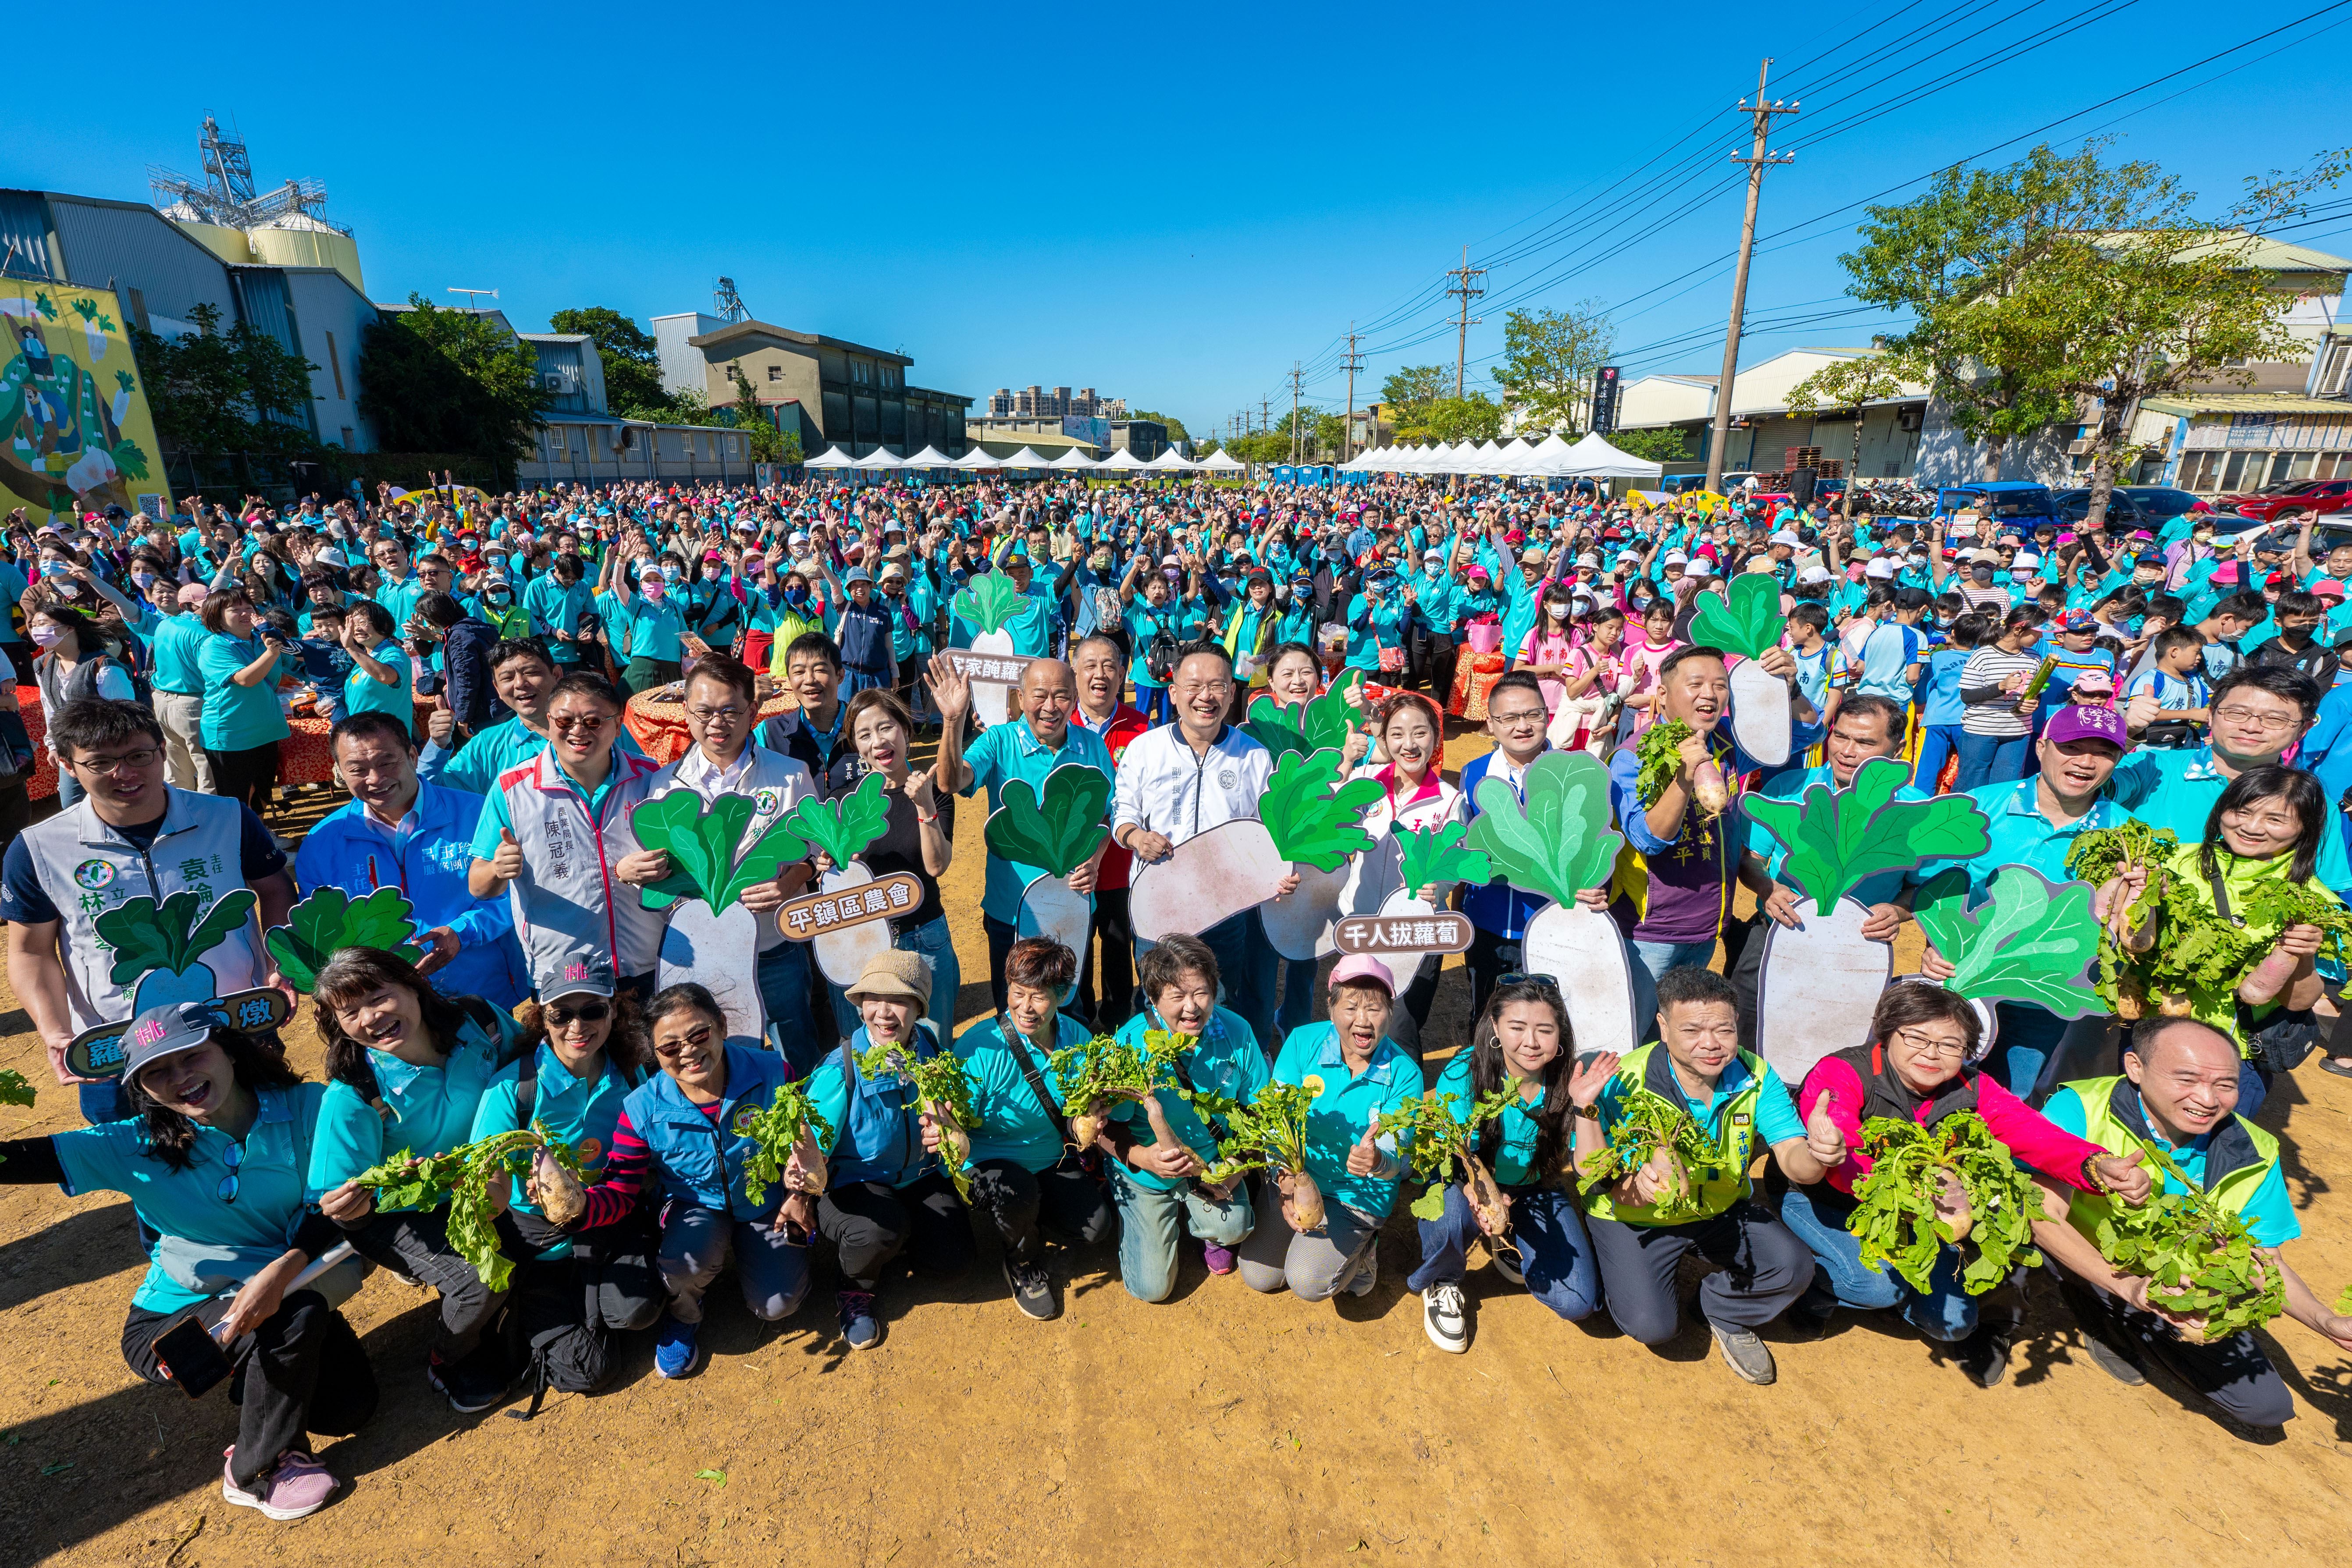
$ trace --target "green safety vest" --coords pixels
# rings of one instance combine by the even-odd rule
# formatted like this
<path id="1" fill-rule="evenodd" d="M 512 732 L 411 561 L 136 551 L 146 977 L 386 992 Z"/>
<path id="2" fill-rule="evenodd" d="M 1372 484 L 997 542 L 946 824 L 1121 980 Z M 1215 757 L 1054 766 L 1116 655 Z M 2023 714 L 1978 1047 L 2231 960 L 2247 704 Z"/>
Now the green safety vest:
<path id="1" fill-rule="evenodd" d="M 1688 1224 L 1723 1213 L 1751 1191 L 1748 1172 L 1756 1138 L 1755 1110 L 1766 1068 L 1761 1058 L 1743 1050 L 1737 1058 L 1749 1074 L 1746 1085 L 1718 1109 L 1714 1133 L 1716 1155 L 1708 1163 L 1687 1170 L 1701 1215 L 1670 1222 L 1658 1217 L 1654 1205 L 1619 1205 L 1612 1200 L 1607 1184 L 1597 1187 L 1581 1200 L 1587 1215 L 1637 1225 Z M 1623 1058 L 1616 1077 L 1630 1088 L 1646 1088 L 1673 1104 L 1687 1108 L 1688 1100 L 1674 1073 L 1670 1056 L 1657 1044 L 1642 1047 Z"/>
<path id="2" fill-rule="evenodd" d="M 2243 1118 L 2235 1116 L 2213 1136 L 2206 1153 L 2206 1193 L 2230 1213 L 2241 1213 L 2277 1163 L 2279 1144 L 2275 1137 Z M 2144 1149 L 2153 1153 L 2158 1146 L 2131 1124 L 2131 1120 L 2146 1125 L 2136 1085 L 2119 1076 L 2074 1082 L 2063 1087 L 2074 1089 L 2085 1110 L 2085 1138 L 2111 1153 L 2126 1155 Z M 2075 1229 L 2095 1244 L 2098 1226 L 2110 1213 L 2112 1201 L 2105 1194 L 2076 1192 L 2071 1197 L 2068 1218 Z M 2151 1173 L 2162 1191 L 2163 1174 L 2151 1163 Z"/>

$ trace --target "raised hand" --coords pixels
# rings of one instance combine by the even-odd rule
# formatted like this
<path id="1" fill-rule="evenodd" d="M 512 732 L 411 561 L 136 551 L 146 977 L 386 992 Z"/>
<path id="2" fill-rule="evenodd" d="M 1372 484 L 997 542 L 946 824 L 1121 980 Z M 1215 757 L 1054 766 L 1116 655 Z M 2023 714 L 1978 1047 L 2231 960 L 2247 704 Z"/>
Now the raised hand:
<path id="1" fill-rule="evenodd" d="M 1822 1165 L 1833 1167 L 1843 1163 L 1849 1155 L 1844 1133 L 1832 1118 L 1832 1110 L 1836 1099 L 1833 1091 L 1825 1090 L 1818 1099 L 1806 1124 L 1806 1142 L 1809 1150 Z"/>
<path id="2" fill-rule="evenodd" d="M 1346 1169 L 1350 1175 L 1370 1176 L 1377 1168 L 1380 1153 L 1376 1140 L 1379 1132 L 1380 1112 L 1376 1108 L 1368 1114 L 1366 1128 L 1361 1137 L 1350 1149 L 1346 1163 Z"/>

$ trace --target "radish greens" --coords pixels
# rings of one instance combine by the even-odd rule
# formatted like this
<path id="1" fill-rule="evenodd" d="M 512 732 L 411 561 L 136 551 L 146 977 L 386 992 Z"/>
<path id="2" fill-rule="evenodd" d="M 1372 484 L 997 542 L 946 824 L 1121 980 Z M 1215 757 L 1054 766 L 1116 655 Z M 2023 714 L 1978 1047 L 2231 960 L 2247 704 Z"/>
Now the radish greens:
<path id="1" fill-rule="evenodd" d="M 1989 822 L 1973 800 L 1961 795 L 1907 800 L 1896 797 L 1910 775 L 1906 765 L 1895 758 L 1874 758 L 1859 767 L 1849 788 L 1839 790 L 1822 781 L 1811 784 L 1798 801 L 1749 795 L 1744 802 L 1749 816 L 1788 849 L 1780 873 L 1811 900 L 1822 916 L 1833 915 L 1842 898 L 1871 877 L 1938 859 L 1967 859 L 1984 853 L 1990 847 Z"/>

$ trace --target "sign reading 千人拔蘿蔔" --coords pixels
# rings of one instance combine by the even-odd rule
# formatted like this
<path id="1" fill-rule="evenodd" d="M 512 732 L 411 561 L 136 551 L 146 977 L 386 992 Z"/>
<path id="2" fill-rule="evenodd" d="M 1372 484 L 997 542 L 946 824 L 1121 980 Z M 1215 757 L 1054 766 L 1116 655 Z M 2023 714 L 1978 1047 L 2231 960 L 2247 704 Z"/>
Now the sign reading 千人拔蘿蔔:
<path id="1" fill-rule="evenodd" d="M 835 931 L 878 920 L 911 915 L 923 900 L 922 886 L 913 875 L 900 871 L 851 887 L 793 899 L 779 906 L 775 914 L 787 939 L 805 942 Z"/>
<path id="2" fill-rule="evenodd" d="M 1391 952 L 1426 953 L 1465 952 L 1471 944 L 1473 927 L 1467 916 L 1441 910 L 1432 914 L 1349 916 L 1337 922 L 1332 930 L 1336 950 L 1342 954 L 1367 953 L 1376 956 Z"/>
<path id="3" fill-rule="evenodd" d="M 168 497 L 144 382 L 133 356 L 122 309 L 113 290 L 0 278 L 0 511 L 21 502 L 35 525 L 119 506 L 132 513 L 168 510 Z"/>

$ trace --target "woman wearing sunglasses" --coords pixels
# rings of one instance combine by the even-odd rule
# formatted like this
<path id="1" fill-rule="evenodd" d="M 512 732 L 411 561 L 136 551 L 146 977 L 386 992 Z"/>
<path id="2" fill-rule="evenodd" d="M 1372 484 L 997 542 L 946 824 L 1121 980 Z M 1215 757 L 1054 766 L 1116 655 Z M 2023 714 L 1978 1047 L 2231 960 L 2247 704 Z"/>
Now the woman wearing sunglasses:
<path id="1" fill-rule="evenodd" d="M 597 1231 L 575 1237 L 548 1218 L 538 1185 L 551 1157 L 541 1152 L 530 1178 L 510 1194 L 509 1212 L 518 1238 L 501 1340 L 509 1373 L 525 1373 L 538 1392 L 591 1393 L 602 1385 L 608 1373 L 611 1334 L 651 1326 L 666 1297 L 653 1258 L 659 1240 L 651 1210 L 643 1206 Z M 551 984 L 539 1011 L 546 1038 L 498 1075 L 481 1099 L 467 1139 L 471 1142 L 539 1124 L 551 1142 L 571 1147 L 588 1183 L 601 1180 L 627 1095 L 648 1079 L 654 1059 L 648 1030 L 634 1000 L 615 995 L 609 970 L 583 965 Z"/>
<path id="2" fill-rule="evenodd" d="M 430 1210 L 384 1209 L 354 1178 L 407 1151 L 421 1159 L 467 1142 L 482 1099 L 492 1079 L 524 1050 L 523 1035 L 509 1015 L 478 997 L 446 998 L 397 953 L 355 945 L 340 950 L 320 971 L 313 993 L 316 1024 L 326 1048 L 327 1086 L 310 1156 L 307 1183 L 322 1213 L 343 1227 L 361 1256 L 439 1292 L 441 1326 L 428 1354 L 427 1377 L 461 1415 L 499 1404 L 508 1384 L 501 1353 L 482 1342 L 503 1301 L 448 1241 L 446 1205 Z"/>
<path id="3" fill-rule="evenodd" d="M 134 1294 L 121 1340 L 129 1366 L 148 1383 L 168 1383 L 156 1343 L 189 1320 L 203 1324 L 237 1371 L 241 1394 L 236 1441 L 226 1453 L 223 1497 L 277 1520 L 299 1519 L 321 1508 L 341 1484 L 304 1449 L 303 1434 L 349 1435 L 373 1414 L 378 1392 L 364 1350 L 336 1306 L 357 1288 L 359 1268 L 348 1263 L 291 1289 L 299 1272 L 342 1238 L 339 1228 L 306 1205 L 301 1156 L 319 1118 L 325 1086 L 305 1082 L 206 1003 L 184 1003 L 141 1013 L 124 1034 L 124 1077 L 131 1118 L 34 1139 L 0 1142 L 0 1184 L 56 1182 L 68 1196 L 109 1190 L 128 1195 L 142 1225 L 161 1234 L 149 1270 Z"/>
<path id="4" fill-rule="evenodd" d="M 730 1259 L 735 1262 L 745 1303 L 762 1322 L 780 1321 L 798 1308 L 809 1286 L 808 1246 L 815 1212 L 805 1187 L 823 1183 L 823 1154 L 808 1144 L 792 1152 L 781 1182 L 767 1181 L 756 1201 L 749 1191 L 748 1164 L 761 1150 L 751 1129 L 792 1074 L 786 1059 L 772 1052 L 730 1044 L 721 1007 L 706 987 L 688 982 L 667 987 L 645 1009 L 657 1073 L 627 1094 L 614 1127 L 601 1181 L 586 1189 L 584 1211 L 568 1228 L 597 1256 L 625 1256 L 642 1215 L 658 1209 L 659 1238 L 656 1259 L 667 1308 L 657 1324 L 655 1370 L 665 1378 L 686 1378 L 702 1364 L 698 1338 L 708 1291 Z"/>

